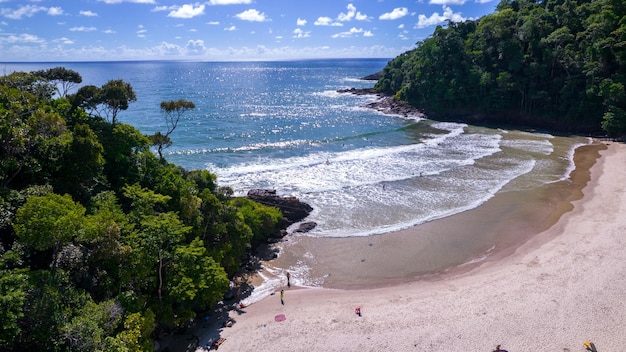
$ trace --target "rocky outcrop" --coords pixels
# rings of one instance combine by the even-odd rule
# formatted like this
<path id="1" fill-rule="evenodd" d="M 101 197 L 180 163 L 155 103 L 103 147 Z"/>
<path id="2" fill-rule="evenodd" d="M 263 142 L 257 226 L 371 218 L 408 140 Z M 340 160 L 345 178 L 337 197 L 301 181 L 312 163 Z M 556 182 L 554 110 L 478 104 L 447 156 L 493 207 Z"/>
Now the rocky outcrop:
<path id="1" fill-rule="evenodd" d="M 247 193 L 247 198 L 265 205 L 277 207 L 282 213 L 285 219 L 287 226 L 305 219 L 313 209 L 311 206 L 306 203 L 302 202 L 296 197 L 286 197 L 277 195 L 276 190 L 260 189 L 252 189 Z"/>
<path id="2" fill-rule="evenodd" d="M 339 93 L 348 93 L 356 95 L 381 95 L 373 88 L 359 88 L 359 89 L 352 87 L 354 88 L 340 89 L 336 91 Z"/>
<path id="3" fill-rule="evenodd" d="M 396 115 L 426 118 L 425 114 L 417 108 L 405 102 L 396 100 L 392 97 L 378 92 L 373 88 L 349 88 L 347 89 L 341 89 L 336 91 L 339 93 L 345 93 L 357 95 L 375 95 L 380 98 L 376 101 L 365 105 L 365 107 L 379 111 L 386 114 L 392 114 Z"/>
<path id="4" fill-rule="evenodd" d="M 380 72 L 379 72 L 362 77 L 361 80 L 368 80 L 377 81 L 382 77 L 383 73 L 381 70 Z"/>
<path id="5" fill-rule="evenodd" d="M 378 100 L 374 102 L 367 104 L 366 107 L 388 114 L 400 115 L 406 117 L 417 117 L 426 118 L 425 114 L 415 107 L 407 103 L 402 101 L 398 101 L 389 96 L 383 96 Z"/>

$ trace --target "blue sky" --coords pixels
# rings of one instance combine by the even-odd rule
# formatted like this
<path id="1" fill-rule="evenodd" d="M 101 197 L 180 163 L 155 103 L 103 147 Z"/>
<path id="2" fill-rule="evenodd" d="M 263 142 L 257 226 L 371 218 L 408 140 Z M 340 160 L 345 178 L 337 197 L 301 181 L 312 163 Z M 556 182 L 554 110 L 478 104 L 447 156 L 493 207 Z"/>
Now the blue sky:
<path id="1" fill-rule="evenodd" d="M 196 2 L 185 0 L 0 0 L 0 62 L 122 60 L 199 60 L 204 61 L 281 60 L 315 58 L 391 58 L 415 47 L 415 43 L 429 36 L 438 24 L 445 24 L 445 20 L 459 21 L 478 18 L 493 12 L 498 0 L 274 0 L 212 0 Z"/>

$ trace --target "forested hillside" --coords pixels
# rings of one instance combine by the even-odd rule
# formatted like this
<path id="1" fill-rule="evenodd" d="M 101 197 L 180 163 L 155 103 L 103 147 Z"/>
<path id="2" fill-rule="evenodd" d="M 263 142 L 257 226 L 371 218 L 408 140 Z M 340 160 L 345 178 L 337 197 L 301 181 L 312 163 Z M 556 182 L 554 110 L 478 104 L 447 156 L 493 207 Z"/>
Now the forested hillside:
<path id="1" fill-rule="evenodd" d="M 244 198 L 233 198 L 231 189 L 218 187 L 215 176 L 207 171 L 188 171 L 167 162 L 161 155 L 161 150 L 172 144 L 169 135 L 182 115 L 194 104 L 184 100 L 165 102 L 155 109 L 155 119 L 162 119 L 167 130 L 148 137 L 120 120 L 119 113 L 127 108 L 136 98 L 131 86 L 121 80 L 112 80 L 101 87 L 85 86 L 68 95 L 82 80 L 78 72 L 58 68 L 32 73 L 17 72 L 0 78 L 0 326 L 0 351 L 153 351 L 151 336 L 158 329 L 175 329 L 222 299 L 229 288 L 229 280 L 238 269 L 252 245 L 274 235 L 282 215 L 278 209 L 264 206 Z M 150 149 L 151 145 L 159 148 L 156 156 Z"/>
<path id="2" fill-rule="evenodd" d="M 446 27 L 438 27 L 430 37 L 418 44 L 416 49 L 405 53 L 392 60 L 385 68 L 375 88 L 422 109 L 432 116 L 470 117 L 474 119 L 544 127 L 579 132 L 595 133 L 602 129 L 611 136 L 626 136 L 626 1 L 619 0 L 502 0 L 494 13 L 478 19 L 459 23 L 449 22 Z"/>

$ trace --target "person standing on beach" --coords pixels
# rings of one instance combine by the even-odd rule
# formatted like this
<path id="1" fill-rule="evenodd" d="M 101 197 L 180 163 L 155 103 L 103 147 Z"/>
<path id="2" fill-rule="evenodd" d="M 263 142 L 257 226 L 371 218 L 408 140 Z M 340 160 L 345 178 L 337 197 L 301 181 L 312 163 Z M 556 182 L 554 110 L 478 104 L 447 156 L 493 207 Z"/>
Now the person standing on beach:
<path id="1" fill-rule="evenodd" d="M 292 286 L 290 284 L 290 273 L 288 272 L 286 272 L 287 281 L 287 285 L 288 287 Z"/>
<path id="2" fill-rule="evenodd" d="M 284 290 L 281 290 L 280 295 L 281 304 L 284 305 Z"/>

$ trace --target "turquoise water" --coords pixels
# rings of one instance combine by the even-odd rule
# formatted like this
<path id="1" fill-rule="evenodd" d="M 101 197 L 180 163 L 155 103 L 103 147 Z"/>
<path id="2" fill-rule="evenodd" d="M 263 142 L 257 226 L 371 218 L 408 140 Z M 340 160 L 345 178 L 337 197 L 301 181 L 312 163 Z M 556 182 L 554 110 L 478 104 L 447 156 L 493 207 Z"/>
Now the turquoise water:
<path id="1" fill-rule="evenodd" d="M 315 208 L 308 220 L 319 224 L 308 236 L 361 236 L 389 232 L 477 207 L 502 189 L 530 188 L 566 178 L 572 166 L 573 147 L 589 142 L 582 138 L 563 138 L 546 134 L 483 128 L 454 123 L 442 123 L 418 118 L 386 115 L 362 107 L 376 97 L 335 93 L 339 89 L 372 87 L 373 83 L 358 78 L 381 70 L 388 63 L 386 59 L 322 60 L 283 62 L 115 62 L 2 64 L 5 72 L 33 70 L 61 66 L 78 71 L 83 76 L 83 84 L 101 85 L 112 79 L 120 78 L 132 85 L 139 99 L 119 115 L 119 120 L 132 125 L 147 134 L 165 130 L 165 120 L 158 107 L 161 101 L 183 99 L 193 101 L 197 108 L 185 114 L 171 137 L 175 144 L 164 152 L 167 160 L 189 169 L 207 169 L 216 174 L 220 185 L 232 187 L 237 194 L 245 194 L 250 188 L 271 188 L 283 195 L 296 196 Z"/>

